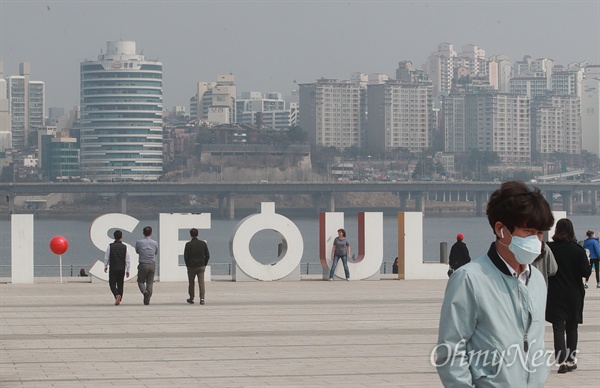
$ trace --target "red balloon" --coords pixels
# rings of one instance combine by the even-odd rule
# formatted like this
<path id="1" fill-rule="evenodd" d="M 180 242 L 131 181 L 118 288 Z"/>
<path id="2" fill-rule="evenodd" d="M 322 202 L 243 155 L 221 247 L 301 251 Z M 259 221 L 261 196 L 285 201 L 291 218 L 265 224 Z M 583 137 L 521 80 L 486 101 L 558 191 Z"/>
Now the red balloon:
<path id="1" fill-rule="evenodd" d="M 50 244 L 50 248 L 52 252 L 58 255 L 60 255 L 66 252 L 68 248 L 68 243 L 67 239 L 62 236 L 56 236 L 51 239 Z"/>

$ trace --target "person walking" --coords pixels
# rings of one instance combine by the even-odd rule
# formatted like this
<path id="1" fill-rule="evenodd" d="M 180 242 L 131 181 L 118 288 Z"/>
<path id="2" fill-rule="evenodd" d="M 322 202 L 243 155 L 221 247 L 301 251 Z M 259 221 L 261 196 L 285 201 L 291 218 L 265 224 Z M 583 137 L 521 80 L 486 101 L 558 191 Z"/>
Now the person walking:
<path id="1" fill-rule="evenodd" d="M 122 231 L 118 230 L 114 230 L 113 236 L 115 240 L 113 243 L 109 244 L 105 252 L 104 261 L 104 273 L 108 270 L 109 278 L 108 282 L 110 289 L 114 296 L 115 300 L 115 305 L 120 305 L 123 297 L 124 285 L 124 278 L 129 277 L 130 261 L 130 256 L 126 246 L 122 241 Z"/>
<path id="2" fill-rule="evenodd" d="M 534 261 L 531 265 L 538 269 L 544 277 L 547 286 L 548 284 L 548 278 L 555 275 L 558 268 L 556 261 L 552 252 L 543 241 L 542 244 L 542 253 Z"/>
<path id="3" fill-rule="evenodd" d="M 333 279 L 338 261 L 341 259 L 344 268 L 345 276 L 346 280 L 349 281 L 350 276 L 348 264 L 348 257 L 351 253 L 350 245 L 346 237 L 346 233 L 344 229 L 338 229 L 338 236 L 334 240 L 331 252 L 332 265 L 330 271 L 329 277 L 329 281 L 333 281 Z"/>
<path id="4" fill-rule="evenodd" d="M 464 238 L 464 234 L 458 233 L 456 239 L 456 241 L 451 248 L 449 256 L 449 263 L 450 269 L 448 272 L 449 276 L 455 271 L 462 266 L 470 262 L 471 260 L 468 249 L 465 243 L 463 242 Z"/>
<path id="5" fill-rule="evenodd" d="M 491 244 L 488 252 L 455 271 L 448 281 L 440 314 L 438 344 L 434 350 L 436 368 L 443 386 L 488 387 L 542 387 L 547 379 L 550 366 L 545 358 L 544 333 L 544 306 L 546 302 L 546 287 L 541 272 L 532 269 L 530 265 L 541 253 L 541 241 L 544 232 L 550 229 L 554 222 L 551 208 L 537 187 L 531 190 L 522 182 L 510 181 L 504 183 L 490 197 L 487 205 L 486 214 L 495 239 Z M 521 357 L 518 363 L 514 357 Z"/>
<path id="6" fill-rule="evenodd" d="M 558 373 L 564 373 L 575 370 L 577 366 L 576 361 L 578 337 L 578 324 L 583 323 L 583 313 L 585 290 L 583 285 L 582 278 L 589 277 L 591 270 L 585 251 L 577 242 L 572 222 L 564 217 L 557 222 L 552 242 L 548 242 L 548 246 L 552 251 L 558 265 L 557 273 L 548 279 L 548 292 L 546 308 L 546 320 L 552 324 L 553 330 L 555 355 L 556 361 L 559 365 Z"/>
<path id="7" fill-rule="evenodd" d="M 152 229 L 149 225 L 143 228 L 144 238 L 136 241 L 135 249 L 139 256 L 138 273 L 138 286 L 143 296 L 143 301 L 144 305 L 149 305 L 151 297 L 153 293 L 153 288 L 156 266 L 156 257 L 158 254 L 158 243 L 151 238 L 152 234 Z"/>
<path id="8" fill-rule="evenodd" d="M 195 278 L 198 278 L 200 298 L 199 304 L 204 305 L 205 303 L 205 283 L 204 279 L 205 271 L 207 265 L 210 257 L 209 250 L 206 242 L 198 239 L 198 229 L 192 228 L 190 231 L 191 240 L 186 243 L 184 250 L 184 260 L 187 268 L 188 278 L 188 289 L 189 297 L 186 301 L 191 304 L 194 304 L 195 292 Z"/>
<path id="9" fill-rule="evenodd" d="M 595 232 L 589 229 L 586 233 L 587 237 L 584 241 L 584 248 L 588 250 L 589 254 L 589 260 L 592 268 L 595 269 L 596 280 L 597 284 L 596 288 L 600 288 L 600 270 L 599 266 L 600 258 L 600 247 L 598 237 L 596 237 Z M 585 288 L 588 288 L 589 277 L 587 277 L 585 283 Z"/>

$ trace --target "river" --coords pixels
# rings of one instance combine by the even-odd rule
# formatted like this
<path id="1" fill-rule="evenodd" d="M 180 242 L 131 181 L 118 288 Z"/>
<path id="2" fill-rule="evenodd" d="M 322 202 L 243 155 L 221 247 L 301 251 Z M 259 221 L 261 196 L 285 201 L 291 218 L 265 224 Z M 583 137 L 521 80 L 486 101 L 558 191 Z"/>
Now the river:
<path id="1" fill-rule="evenodd" d="M 49 250 L 49 242 L 55 235 L 63 235 L 69 242 L 69 250 L 62 256 L 63 266 L 63 276 L 71 276 L 71 267 L 76 277 L 80 268 L 89 269 L 95 261 L 103 259 L 103 251 L 93 245 L 89 237 L 89 231 L 92 221 L 35 219 L 34 224 L 34 268 L 35 276 L 59 276 L 58 257 Z M 439 261 L 440 242 L 447 242 L 449 249 L 457 233 L 465 234 L 465 241 L 473 258 L 485 253 L 493 239 L 492 230 L 485 217 L 448 217 L 444 218 L 424 217 L 423 224 L 424 234 L 423 249 L 425 261 Z M 229 252 L 229 242 L 233 231 L 239 220 L 212 219 L 210 229 L 200 230 L 200 238 L 207 241 L 210 249 L 213 274 L 227 274 L 231 260 Z M 304 274 L 308 263 L 309 272 L 314 274 L 321 273 L 318 254 L 318 240 L 319 222 L 316 216 L 312 218 L 290 218 L 300 230 L 304 241 L 304 250 L 302 262 Z M 264 264 L 277 262 L 277 245 L 281 241 L 275 232 L 266 230 L 258 233 L 251 240 L 250 249 L 255 259 Z M 387 274 L 391 272 L 391 265 L 397 254 L 397 218 L 385 216 L 384 221 L 384 260 Z M 10 277 L 11 270 L 10 220 L 0 220 L 0 277 Z M 575 215 L 568 217 L 573 221 L 578 239 L 583 240 L 588 229 L 600 231 L 600 217 L 589 215 Z M 141 220 L 132 233 L 124 232 L 124 241 L 132 245 L 142 236 L 142 228 L 147 225 L 151 226 L 154 230 L 153 238 L 159 241 L 158 214 L 155 220 Z M 355 253 L 358 229 L 356 216 L 345 215 L 345 230 Z M 187 240 L 189 236 L 187 230 L 181 230 L 179 236 L 181 240 Z M 180 258 L 181 265 L 184 259 Z"/>

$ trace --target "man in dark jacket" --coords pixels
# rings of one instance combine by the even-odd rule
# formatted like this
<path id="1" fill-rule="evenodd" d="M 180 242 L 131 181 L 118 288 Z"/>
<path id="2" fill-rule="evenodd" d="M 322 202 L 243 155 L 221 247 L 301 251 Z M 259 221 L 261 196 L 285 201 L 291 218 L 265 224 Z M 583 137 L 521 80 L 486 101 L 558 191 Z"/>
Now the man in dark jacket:
<path id="1" fill-rule="evenodd" d="M 450 270 L 448 272 L 449 276 L 456 270 L 462 266 L 470 262 L 471 260 L 468 249 L 466 245 L 463 241 L 464 235 L 459 233 L 457 236 L 457 241 L 453 245 L 450 252 L 449 259 Z"/>
<path id="2" fill-rule="evenodd" d="M 186 302 L 192 304 L 194 303 L 195 291 L 195 278 L 198 277 L 200 297 L 200 304 L 205 305 L 205 286 L 204 277 L 206 266 L 209 260 L 210 256 L 206 242 L 198 239 L 198 229 L 192 228 L 190 231 L 191 241 L 186 243 L 184 251 L 184 258 L 187 269 L 189 285 L 188 288 L 189 297 Z"/>
<path id="3" fill-rule="evenodd" d="M 104 258 L 104 272 L 106 273 L 109 268 L 109 286 L 115 298 L 115 305 L 120 305 L 123 295 L 123 288 L 125 276 L 129 277 L 130 261 L 130 256 L 126 246 L 122 241 L 122 232 L 119 230 L 115 230 L 113 234 L 115 241 L 107 247 Z"/>

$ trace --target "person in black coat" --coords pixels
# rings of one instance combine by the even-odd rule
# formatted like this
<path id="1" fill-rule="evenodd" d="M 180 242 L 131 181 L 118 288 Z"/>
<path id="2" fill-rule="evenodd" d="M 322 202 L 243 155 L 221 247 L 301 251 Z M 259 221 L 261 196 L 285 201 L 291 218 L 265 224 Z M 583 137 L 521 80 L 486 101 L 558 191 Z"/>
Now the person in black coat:
<path id="1" fill-rule="evenodd" d="M 195 279 L 197 276 L 199 287 L 200 299 L 199 303 L 204 306 L 205 302 L 205 281 L 204 279 L 206 267 L 210 258 L 209 250 L 206 242 L 198 239 L 199 232 L 197 228 L 192 228 L 190 231 L 191 240 L 186 243 L 184 250 L 184 260 L 187 268 L 188 278 L 188 291 L 189 297 L 186 301 L 190 304 L 194 304 L 195 291 Z"/>
<path id="2" fill-rule="evenodd" d="M 582 279 L 591 275 L 591 268 L 584 249 L 577 243 L 572 222 L 568 219 L 561 219 L 557 222 L 553 242 L 547 243 L 553 254 L 558 265 L 557 273 L 548 279 L 548 290 L 546 310 L 546 321 L 552 323 L 553 328 L 555 355 L 559 368 L 558 373 L 563 373 L 577 369 L 576 361 L 578 334 L 578 324 L 583 323 L 583 311 L 585 291 Z M 565 343 L 565 331 L 566 333 L 566 346 Z"/>
<path id="3" fill-rule="evenodd" d="M 449 256 L 449 263 L 450 269 L 448 272 L 449 276 L 457 269 L 471 261 L 470 255 L 467 246 L 463 241 L 464 235 L 460 233 L 457 236 L 457 240 L 451 248 Z"/>

